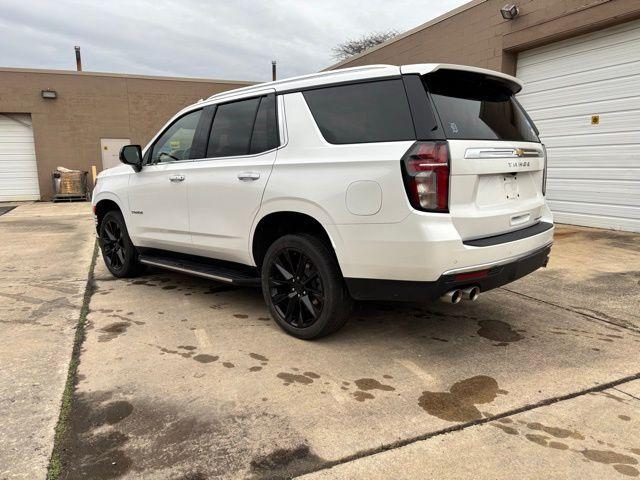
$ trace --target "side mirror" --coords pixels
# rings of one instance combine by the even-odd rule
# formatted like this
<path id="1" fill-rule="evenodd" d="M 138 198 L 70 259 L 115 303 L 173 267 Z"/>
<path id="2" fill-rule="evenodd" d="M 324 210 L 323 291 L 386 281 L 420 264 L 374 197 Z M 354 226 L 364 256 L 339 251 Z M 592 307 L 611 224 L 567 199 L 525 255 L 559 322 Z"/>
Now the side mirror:
<path id="1" fill-rule="evenodd" d="M 140 145 L 127 145 L 122 147 L 119 154 L 119 158 L 122 163 L 132 166 L 137 173 L 142 169 L 142 153 Z"/>

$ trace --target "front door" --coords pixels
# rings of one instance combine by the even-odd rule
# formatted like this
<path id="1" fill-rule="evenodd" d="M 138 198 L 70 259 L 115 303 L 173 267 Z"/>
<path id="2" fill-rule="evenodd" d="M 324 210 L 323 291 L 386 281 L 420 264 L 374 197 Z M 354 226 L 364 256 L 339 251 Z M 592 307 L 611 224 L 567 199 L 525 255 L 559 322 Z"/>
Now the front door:
<path id="1" fill-rule="evenodd" d="M 263 193 L 276 158 L 278 139 L 276 113 L 276 99 L 273 93 L 264 96 L 213 106 L 213 122 L 207 148 L 206 158 L 192 162 L 189 179 L 190 229 L 195 253 L 220 259 L 244 263 L 251 263 L 248 241 L 253 221 L 260 207 Z"/>
<path id="2" fill-rule="evenodd" d="M 189 167 L 193 163 L 192 146 L 201 115 L 203 110 L 197 110 L 182 116 L 173 122 L 157 139 L 145 155 L 145 164 L 140 172 L 132 175 L 129 187 L 130 220 L 132 237 L 137 246 L 181 251 L 188 250 L 190 244 L 188 198 Z"/>

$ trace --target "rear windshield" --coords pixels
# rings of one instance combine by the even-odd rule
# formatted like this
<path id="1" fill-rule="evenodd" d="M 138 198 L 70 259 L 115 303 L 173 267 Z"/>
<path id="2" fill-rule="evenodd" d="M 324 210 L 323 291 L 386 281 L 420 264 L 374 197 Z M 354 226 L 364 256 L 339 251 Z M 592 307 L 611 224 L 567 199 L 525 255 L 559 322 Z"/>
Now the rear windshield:
<path id="1" fill-rule="evenodd" d="M 535 142 L 539 141 L 535 128 L 522 108 L 515 99 L 508 83 L 495 78 L 472 72 L 464 72 L 448 70 L 439 70 L 424 77 L 426 84 L 446 133 L 447 138 L 454 139 L 528 141 Z"/>

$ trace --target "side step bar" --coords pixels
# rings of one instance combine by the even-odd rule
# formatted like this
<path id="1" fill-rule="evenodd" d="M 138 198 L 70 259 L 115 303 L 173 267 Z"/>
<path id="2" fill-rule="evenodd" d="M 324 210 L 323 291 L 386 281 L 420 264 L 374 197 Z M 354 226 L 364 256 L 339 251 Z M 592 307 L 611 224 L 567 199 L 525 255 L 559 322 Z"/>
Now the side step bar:
<path id="1" fill-rule="evenodd" d="M 140 263 L 165 269 L 240 286 L 258 287 L 262 284 L 257 269 L 238 264 L 234 264 L 230 262 L 223 262 L 202 257 L 188 256 L 182 256 L 166 254 L 145 253 L 139 256 Z"/>

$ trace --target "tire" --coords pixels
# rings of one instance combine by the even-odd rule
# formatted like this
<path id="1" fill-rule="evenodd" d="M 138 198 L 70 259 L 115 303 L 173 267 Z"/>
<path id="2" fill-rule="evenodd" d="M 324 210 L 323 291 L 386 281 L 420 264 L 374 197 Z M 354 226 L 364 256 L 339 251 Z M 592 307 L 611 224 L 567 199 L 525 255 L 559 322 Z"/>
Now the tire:
<path id="1" fill-rule="evenodd" d="M 111 210 L 105 214 L 100 224 L 99 231 L 99 243 L 105 264 L 113 276 L 120 278 L 133 277 L 139 275 L 144 270 L 144 266 L 138 262 L 138 253 L 129 236 L 123 216 L 118 210 Z"/>
<path id="2" fill-rule="evenodd" d="M 347 290 L 336 259 L 332 251 L 318 239 L 310 235 L 297 234 L 283 236 L 274 242 L 267 251 L 262 266 L 262 286 L 264 298 L 274 320 L 288 334 L 301 339 L 315 339 L 337 331 L 347 322 L 350 313 L 352 302 Z"/>

